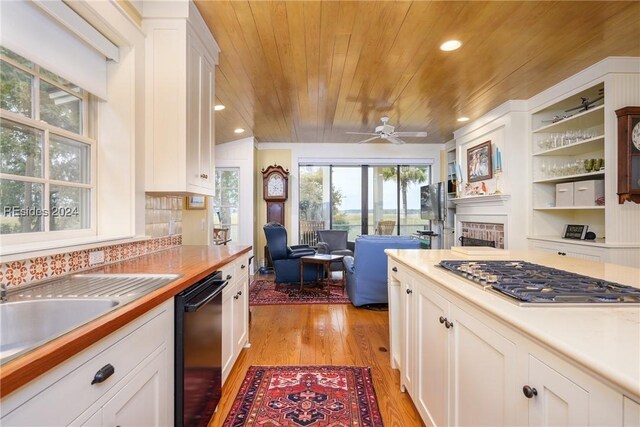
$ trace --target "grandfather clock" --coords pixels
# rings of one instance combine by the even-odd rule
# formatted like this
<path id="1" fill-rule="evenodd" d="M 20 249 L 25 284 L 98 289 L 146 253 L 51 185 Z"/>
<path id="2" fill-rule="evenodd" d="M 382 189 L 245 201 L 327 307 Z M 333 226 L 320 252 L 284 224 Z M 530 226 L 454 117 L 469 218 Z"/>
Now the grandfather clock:
<path id="1" fill-rule="evenodd" d="M 288 195 L 288 178 L 289 172 L 280 166 L 274 164 L 262 170 L 263 178 L 263 197 L 267 206 L 267 222 L 276 222 L 284 226 L 285 220 L 285 205 Z M 269 267 L 273 266 L 266 245 L 265 247 L 265 259 Z"/>
<path id="2" fill-rule="evenodd" d="M 619 197 L 619 205 L 629 200 L 640 204 L 640 107 L 636 106 L 622 108 L 615 111 L 618 119 L 618 184 L 617 193 Z"/>

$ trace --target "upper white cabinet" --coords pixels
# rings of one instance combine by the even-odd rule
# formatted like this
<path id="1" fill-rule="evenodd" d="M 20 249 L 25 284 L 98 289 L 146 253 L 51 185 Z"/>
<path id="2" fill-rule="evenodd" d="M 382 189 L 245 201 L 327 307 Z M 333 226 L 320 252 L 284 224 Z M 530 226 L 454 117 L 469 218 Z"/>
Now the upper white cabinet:
<path id="1" fill-rule="evenodd" d="M 219 49 L 209 30 L 192 2 L 181 4 L 173 15 L 162 9 L 157 17 L 144 18 L 143 24 L 146 34 L 146 108 L 145 191 L 150 192 L 213 195 L 215 178 L 214 167 L 214 123 L 213 106 L 215 102 L 215 67 L 218 62 Z"/>

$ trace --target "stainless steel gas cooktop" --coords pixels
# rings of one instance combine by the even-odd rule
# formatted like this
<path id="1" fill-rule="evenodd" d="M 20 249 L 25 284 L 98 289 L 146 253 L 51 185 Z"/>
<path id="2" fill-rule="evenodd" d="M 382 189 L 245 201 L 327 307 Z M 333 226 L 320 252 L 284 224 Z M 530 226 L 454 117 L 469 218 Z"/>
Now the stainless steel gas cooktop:
<path id="1" fill-rule="evenodd" d="M 640 304 L 640 289 L 574 273 L 552 268 L 523 261 L 476 261 L 442 260 L 439 265 L 451 272 L 485 286 L 517 300 L 522 303 L 556 303 L 572 304 L 595 303 L 613 303 L 617 304 L 632 303 Z"/>

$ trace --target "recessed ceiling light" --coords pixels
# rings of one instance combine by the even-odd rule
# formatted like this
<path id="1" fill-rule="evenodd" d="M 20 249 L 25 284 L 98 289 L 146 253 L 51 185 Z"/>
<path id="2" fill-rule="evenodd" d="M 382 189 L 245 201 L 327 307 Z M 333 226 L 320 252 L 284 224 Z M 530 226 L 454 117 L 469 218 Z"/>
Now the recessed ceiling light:
<path id="1" fill-rule="evenodd" d="M 220 111 L 225 109 L 226 108 L 225 106 L 221 104 L 218 104 L 214 106 L 214 110 L 216 111 Z"/>
<path id="2" fill-rule="evenodd" d="M 241 133 L 245 132 L 245 129 L 241 128 L 236 128 L 234 131 L 234 133 L 240 134 Z"/>
<path id="3" fill-rule="evenodd" d="M 444 42 L 440 47 L 441 50 L 446 51 L 452 51 L 457 49 L 461 47 L 462 43 L 460 41 L 456 40 L 451 40 Z"/>
<path id="4" fill-rule="evenodd" d="M 460 117 L 456 120 L 459 122 L 464 122 L 469 121 L 469 118 L 467 117 Z"/>

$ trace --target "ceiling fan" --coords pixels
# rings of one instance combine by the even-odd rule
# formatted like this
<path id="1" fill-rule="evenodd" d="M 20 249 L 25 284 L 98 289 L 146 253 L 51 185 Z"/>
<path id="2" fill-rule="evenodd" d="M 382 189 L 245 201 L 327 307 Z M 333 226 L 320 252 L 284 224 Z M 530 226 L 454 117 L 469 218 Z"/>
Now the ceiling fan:
<path id="1" fill-rule="evenodd" d="M 395 127 L 388 124 L 389 118 L 388 116 L 381 117 L 382 125 L 376 127 L 374 133 L 350 132 L 346 132 L 347 134 L 362 135 L 368 135 L 373 137 L 357 142 L 360 143 L 365 143 L 379 138 L 397 144 L 402 144 L 406 143 L 399 137 L 426 137 L 428 132 L 394 132 Z"/>

